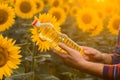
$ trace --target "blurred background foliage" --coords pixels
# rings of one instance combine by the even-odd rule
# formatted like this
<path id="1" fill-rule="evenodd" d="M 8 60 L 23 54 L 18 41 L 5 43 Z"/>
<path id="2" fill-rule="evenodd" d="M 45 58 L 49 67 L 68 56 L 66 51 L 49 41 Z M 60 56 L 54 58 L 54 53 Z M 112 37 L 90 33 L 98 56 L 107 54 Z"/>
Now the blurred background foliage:
<path id="1" fill-rule="evenodd" d="M 14 25 L 13 23 L 11 27 L 6 28 L 6 29 L 1 31 L 1 34 L 8 37 L 8 38 L 12 38 L 16 40 L 16 45 L 20 46 L 21 48 L 21 55 L 23 56 L 21 59 L 22 61 L 18 69 L 14 71 L 11 77 L 7 78 L 4 79 L 7 80 L 100 80 L 100 79 L 88 74 L 84 73 L 65 65 L 59 58 L 59 57 L 54 54 L 51 50 L 46 50 L 48 51 L 41 52 L 38 50 L 39 46 L 37 45 L 36 47 L 36 43 L 31 40 L 31 36 L 32 36 L 30 29 L 33 28 L 31 24 L 34 19 L 33 15 L 34 16 L 39 16 L 39 14 L 47 13 L 51 14 L 57 18 L 57 22 L 60 24 L 61 32 L 67 34 L 69 38 L 70 38 L 78 44 L 84 46 L 89 46 L 97 49 L 105 53 L 112 53 L 114 50 L 116 43 L 117 37 L 117 33 L 120 23 L 120 2 L 119 0 L 0 0 L 1 3 L 5 3 L 6 4 L 14 10 L 16 17 L 13 19 L 15 20 Z M 86 18 L 86 16 L 82 16 L 86 19 L 87 22 L 87 19 L 89 23 L 89 19 L 94 20 L 93 23 L 90 23 L 90 27 L 83 22 L 79 22 L 82 20 L 80 16 L 84 14 L 86 14 L 93 13 L 91 12 L 88 13 L 86 8 L 90 8 L 94 9 L 95 13 L 91 14 L 90 14 L 91 18 Z M 58 10 L 58 14 L 53 13 L 56 10 Z M 99 23 L 101 25 L 102 22 L 102 27 L 103 28 L 99 27 Z M 32 9 L 36 4 L 36 9 Z M 96 14 L 97 12 L 97 17 L 100 19 L 96 19 Z M 21 3 L 25 1 L 27 2 L 23 4 Z M 114 15 L 118 15 L 118 17 L 114 17 Z M 25 7 L 20 7 L 20 5 L 22 5 Z M 78 12 L 80 11 L 84 10 L 83 11 L 85 12 Z M 21 14 L 23 10 L 24 14 Z M 95 26 L 98 26 L 97 30 Z M 92 36 L 91 34 L 96 34 Z M 28 15 L 27 13 L 28 10 Z M 77 17 L 75 16 L 78 15 Z"/>

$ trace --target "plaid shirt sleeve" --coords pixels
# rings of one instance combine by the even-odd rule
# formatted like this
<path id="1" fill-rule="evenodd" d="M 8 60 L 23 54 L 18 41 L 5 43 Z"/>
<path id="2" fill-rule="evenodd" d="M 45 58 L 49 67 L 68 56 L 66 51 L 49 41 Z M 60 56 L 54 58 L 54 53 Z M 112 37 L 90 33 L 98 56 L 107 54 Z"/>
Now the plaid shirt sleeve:
<path id="1" fill-rule="evenodd" d="M 119 57 L 114 55 L 113 57 L 112 55 L 112 60 L 113 64 L 111 65 L 106 65 L 105 63 L 103 70 L 103 75 L 104 79 L 109 80 L 120 80 L 120 55 Z"/>

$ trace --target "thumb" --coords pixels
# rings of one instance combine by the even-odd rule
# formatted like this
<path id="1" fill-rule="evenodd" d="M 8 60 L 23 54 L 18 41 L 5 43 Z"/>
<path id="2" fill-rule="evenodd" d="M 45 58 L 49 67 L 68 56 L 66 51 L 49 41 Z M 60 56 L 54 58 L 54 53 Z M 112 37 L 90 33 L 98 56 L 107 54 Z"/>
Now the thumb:
<path id="1" fill-rule="evenodd" d="M 84 54 L 87 55 L 94 55 L 94 53 L 92 53 L 92 52 L 88 50 L 84 50 Z"/>

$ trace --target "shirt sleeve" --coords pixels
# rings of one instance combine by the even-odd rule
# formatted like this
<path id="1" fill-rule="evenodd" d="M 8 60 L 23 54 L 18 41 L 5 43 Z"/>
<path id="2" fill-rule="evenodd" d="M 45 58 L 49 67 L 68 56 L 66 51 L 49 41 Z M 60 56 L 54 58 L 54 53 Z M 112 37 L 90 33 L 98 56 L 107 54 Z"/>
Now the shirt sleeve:
<path id="1" fill-rule="evenodd" d="M 120 64 L 115 64 L 113 65 L 104 65 L 103 72 L 103 78 L 107 80 L 120 80 Z"/>
<path id="2" fill-rule="evenodd" d="M 120 62 L 120 56 L 113 55 L 112 58 L 112 64 L 119 64 Z"/>

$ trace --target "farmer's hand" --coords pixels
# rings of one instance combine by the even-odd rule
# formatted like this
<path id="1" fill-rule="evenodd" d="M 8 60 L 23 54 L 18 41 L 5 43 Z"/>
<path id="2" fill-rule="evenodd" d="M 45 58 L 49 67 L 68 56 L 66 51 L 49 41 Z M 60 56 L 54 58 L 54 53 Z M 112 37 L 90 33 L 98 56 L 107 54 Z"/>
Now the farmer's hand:
<path id="1" fill-rule="evenodd" d="M 60 51 L 56 50 L 53 49 L 54 53 L 55 53 L 60 57 L 61 57 L 64 62 L 72 67 L 77 69 L 83 72 L 84 72 L 100 77 L 102 77 L 104 75 L 102 74 L 103 70 L 104 64 L 91 62 L 84 59 L 86 58 L 82 57 L 84 56 L 82 55 L 77 51 L 61 43 L 58 45 L 67 52 L 66 54 Z M 94 56 L 94 58 L 97 58 L 97 56 Z M 89 50 L 93 50 L 95 49 L 91 49 Z M 100 54 L 99 51 L 98 52 L 98 54 Z M 87 54 L 87 53 L 88 52 L 84 53 Z M 96 52 L 97 52 L 97 51 L 93 51 Z M 90 55 L 89 53 L 88 55 Z"/>
<path id="2" fill-rule="evenodd" d="M 66 54 L 64 53 L 53 49 L 54 54 L 55 53 L 60 57 L 61 57 L 64 62 L 69 65 L 73 67 L 73 68 L 77 68 L 77 69 L 81 67 L 81 68 L 84 67 L 83 65 L 86 60 L 85 60 L 81 54 L 77 51 L 67 46 L 62 43 L 59 43 L 59 46 L 68 53 Z"/>
<path id="3" fill-rule="evenodd" d="M 83 55 L 86 60 L 90 61 L 104 63 L 108 63 L 106 64 L 112 63 L 112 59 L 110 55 L 108 54 L 102 53 L 99 51 L 93 48 L 84 46 L 80 46 L 82 47 L 84 51 L 84 55 Z"/>

